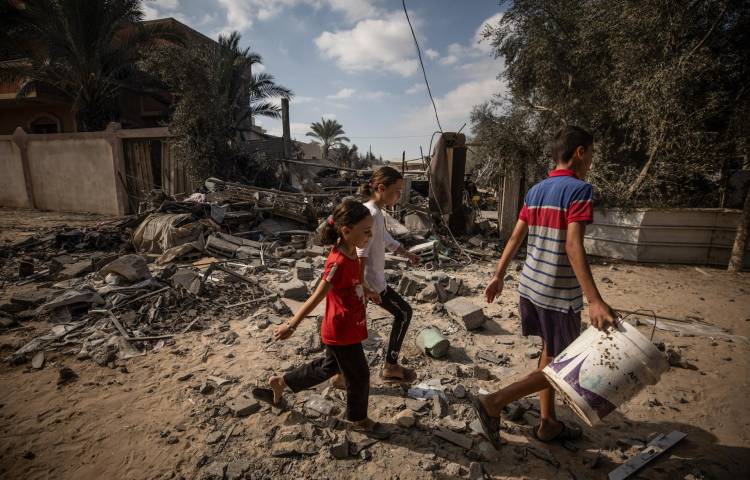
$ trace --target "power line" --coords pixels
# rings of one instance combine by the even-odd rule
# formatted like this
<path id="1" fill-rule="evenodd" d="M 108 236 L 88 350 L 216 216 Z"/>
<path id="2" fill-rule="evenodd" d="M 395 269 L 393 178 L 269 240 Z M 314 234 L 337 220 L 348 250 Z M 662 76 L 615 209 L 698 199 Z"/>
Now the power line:
<path id="1" fill-rule="evenodd" d="M 419 45 L 413 28 L 409 18 L 407 9 L 405 3 L 406 0 L 402 0 L 403 9 L 413 37 L 417 51 L 418 55 L 419 62 L 422 70 L 428 93 L 433 107 L 438 127 L 441 133 L 443 133 L 443 131 L 438 115 L 435 102 L 433 98 L 423 62 Z"/>

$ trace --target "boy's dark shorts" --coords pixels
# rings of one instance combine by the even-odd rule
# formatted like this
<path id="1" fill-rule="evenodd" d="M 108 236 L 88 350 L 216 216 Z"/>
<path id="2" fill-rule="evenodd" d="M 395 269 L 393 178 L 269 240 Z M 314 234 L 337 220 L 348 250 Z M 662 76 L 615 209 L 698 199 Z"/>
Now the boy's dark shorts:
<path id="1" fill-rule="evenodd" d="M 520 297 L 520 311 L 522 336 L 541 336 L 547 348 L 547 355 L 554 357 L 560 353 L 580 335 L 581 325 L 581 312 L 576 313 L 571 309 L 566 313 L 540 308 L 524 297 Z"/>

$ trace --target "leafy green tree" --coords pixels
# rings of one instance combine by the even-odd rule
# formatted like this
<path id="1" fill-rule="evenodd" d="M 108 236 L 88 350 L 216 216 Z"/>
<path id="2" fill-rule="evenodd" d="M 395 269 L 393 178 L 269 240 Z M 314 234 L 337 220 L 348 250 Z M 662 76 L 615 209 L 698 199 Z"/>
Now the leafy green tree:
<path id="1" fill-rule="evenodd" d="M 750 4 L 739 0 L 693 1 L 678 9 L 671 3 L 640 0 L 585 1 L 563 0 L 515 0 L 497 25 L 489 26 L 484 33 L 498 57 L 505 58 L 506 68 L 502 75 L 509 88 L 508 98 L 498 99 L 490 112 L 475 110 L 478 119 L 494 117 L 495 139 L 484 137 L 477 141 L 491 143 L 500 135 L 509 142 L 496 152 L 498 157 L 509 158 L 506 148 L 525 149 L 513 139 L 522 139 L 521 131 L 539 143 L 530 149 L 542 153 L 535 163 L 550 165 L 546 141 L 565 123 L 579 124 L 595 133 L 597 153 L 592 174 L 599 201 L 615 205 L 660 206 L 716 206 L 727 160 L 747 153 L 750 71 Z"/>
<path id="2" fill-rule="evenodd" d="M 79 132 L 103 130 L 109 122 L 119 118 L 118 97 L 123 90 L 144 91 L 144 86 L 135 66 L 139 50 L 159 37 L 179 41 L 177 34 L 164 26 L 142 24 L 143 14 L 140 0 L 89 1 L 85 0 L 35 0 L 24 2 L 25 9 L 10 7 L 8 1 L 0 13 L 0 50 L 4 55 L 16 57 L 19 62 L 6 62 L 0 69 L 0 74 L 5 80 L 22 78 L 18 98 L 25 98 L 36 89 L 45 88 L 71 102 Z"/>
<path id="3" fill-rule="evenodd" d="M 253 116 L 266 116 L 275 118 L 280 115 L 280 107 L 271 101 L 276 98 L 292 96 L 292 91 L 275 83 L 273 76 L 267 73 L 252 73 L 252 66 L 262 62 L 261 55 L 239 47 L 240 35 L 235 32 L 227 36 L 219 36 L 218 45 L 209 44 L 187 48 L 170 44 L 159 45 L 146 54 L 139 64 L 146 71 L 161 81 L 174 98 L 174 107 L 169 124 L 175 147 L 180 157 L 186 160 L 198 176 L 216 175 L 234 177 L 241 174 L 248 160 L 243 147 L 244 136 L 250 129 Z"/>
<path id="4" fill-rule="evenodd" d="M 338 145 L 350 141 L 346 136 L 342 126 L 337 120 L 321 118 L 321 122 L 313 122 L 310 127 L 310 131 L 305 135 L 312 137 L 321 142 L 321 158 L 326 161 L 331 146 Z"/>

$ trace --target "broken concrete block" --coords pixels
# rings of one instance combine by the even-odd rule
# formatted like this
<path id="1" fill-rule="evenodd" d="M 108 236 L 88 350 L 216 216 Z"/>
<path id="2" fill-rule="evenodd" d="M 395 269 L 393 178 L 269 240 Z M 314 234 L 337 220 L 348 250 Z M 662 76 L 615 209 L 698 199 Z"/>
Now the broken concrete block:
<path id="1" fill-rule="evenodd" d="M 315 257 L 326 256 L 329 251 L 326 247 L 313 245 L 313 246 L 301 251 L 302 255 L 308 257 Z"/>
<path id="2" fill-rule="evenodd" d="M 88 260 L 83 260 L 72 264 L 67 265 L 61 270 L 57 276 L 57 279 L 62 280 L 76 278 L 85 274 L 91 271 L 91 262 Z"/>
<path id="3" fill-rule="evenodd" d="M 47 311 L 52 311 L 67 306 L 79 304 L 95 304 L 99 305 L 104 304 L 104 300 L 102 298 L 97 292 L 86 288 L 83 288 L 79 290 L 74 289 L 66 290 L 41 306 L 41 309 Z"/>
<path id="4" fill-rule="evenodd" d="M 397 290 L 401 295 L 406 296 L 414 296 L 424 286 L 415 277 L 408 275 L 403 275 L 398 285 Z"/>
<path id="5" fill-rule="evenodd" d="M 297 262 L 294 271 L 294 279 L 302 281 L 309 281 L 314 279 L 315 275 L 314 270 L 311 264 L 306 262 Z"/>
<path id="6" fill-rule="evenodd" d="M 294 300 L 303 301 L 307 299 L 308 295 L 308 291 L 306 285 L 302 281 L 298 280 L 292 280 L 292 281 L 280 284 L 279 287 L 279 292 L 282 298 L 289 298 Z"/>
<path id="7" fill-rule="evenodd" d="M 434 431 L 433 434 L 436 436 L 461 447 L 467 450 L 471 448 L 473 444 L 472 439 L 466 436 L 441 427 Z"/>
<path id="8" fill-rule="evenodd" d="M 416 422 L 416 417 L 412 409 L 407 408 L 399 413 L 396 417 L 396 423 L 400 426 L 407 428 L 412 427 Z"/>
<path id="9" fill-rule="evenodd" d="M 18 266 L 18 278 L 24 278 L 34 274 L 34 262 L 25 260 L 20 260 Z"/>
<path id="10" fill-rule="evenodd" d="M 306 408 L 320 414 L 328 416 L 332 414 L 334 407 L 333 403 L 327 400 L 323 397 L 318 395 L 313 395 L 305 404 Z"/>
<path id="11" fill-rule="evenodd" d="M 449 414 L 449 407 L 447 402 L 445 398 L 441 394 L 437 394 L 432 397 L 433 410 L 433 414 L 439 418 L 443 418 Z"/>
<path id="12" fill-rule="evenodd" d="M 227 406 L 235 417 L 245 417 L 253 414 L 259 411 L 261 407 L 257 401 L 243 397 L 238 397 L 227 403 Z"/>
<path id="13" fill-rule="evenodd" d="M 484 324 L 486 318 L 481 307 L 476 305 L 469 300 L 463 297 L 459 297 L 445 303 L 445 308 L 451 317 L 463 325 L 468 330 L 472 330 L 478 328 Z"/>
<path id="14" fill-rule="evenodd" d="M 151 274 L 148 268 L 145 258 L 139 255 L 133 254 L 128 254 L 120 257 L 105 265 L 99 272 L 103 276 L 109 273 L 115 273 L 125 278 L 130 282 L 136 282 L 151 278 Z"/>
<path id="15" fill-rule="evenodd" d="M 345 435 L 342 435 L 340 439 L 336 443 L 330 447 L 330 452 L 333 458 L 338 459 L 346 459 L 349 455 L 349 442 Z"/>
<path id="16" fill-rule="evenodd" d="M 22 291 L 14 294 L 10 299 L 11 303 L 27 308 L 31 308 L 36 307 L 44 303 L 50 297 L 60 292 L 60 290 L 44 288 L 38 288 L 40 289 Z"/>

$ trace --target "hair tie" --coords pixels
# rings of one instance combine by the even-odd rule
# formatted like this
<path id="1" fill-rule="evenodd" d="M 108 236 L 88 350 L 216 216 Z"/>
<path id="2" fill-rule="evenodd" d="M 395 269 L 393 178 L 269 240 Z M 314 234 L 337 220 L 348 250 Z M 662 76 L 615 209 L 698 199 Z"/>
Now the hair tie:
<path id="1" fill-rule="evenodd" d="M 331 226 L 334 226 L 334 220 L 332 216 L 329 216 L 327 219 L 327 224 Z"/>

